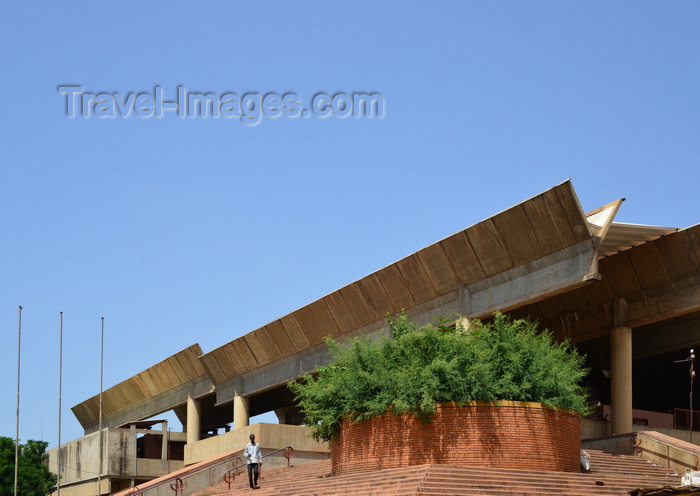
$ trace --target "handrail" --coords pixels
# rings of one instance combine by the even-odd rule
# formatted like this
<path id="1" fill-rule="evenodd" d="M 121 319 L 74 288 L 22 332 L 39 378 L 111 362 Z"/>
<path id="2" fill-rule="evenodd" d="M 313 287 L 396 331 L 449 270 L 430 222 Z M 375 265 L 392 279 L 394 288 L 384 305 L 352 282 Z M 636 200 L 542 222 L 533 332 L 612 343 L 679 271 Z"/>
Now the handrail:
<path id="1" fill-rule="evenodd" d="M 132 492 L 127 492 L 128 496 L 136 496 L 142 494 L 147 491 L 160 487 L 166 484 L 171 483 L 177 479 L 183 477 L 178 477 L 178 474 L 175 474 L 171 477 L 165 478 L 164 480 L 158 483 L 148 487 Z M 206 469 L 210 469 L 216 466 L 224 464 L 229 462 L 238 454 L 242 454 L 244 450 L 242 449 L 230 453 L 231 457 L 206 467 Z"/>
<path id="2" fill-rule="evenodd" d="M 293 449 L 292 446 L 286 446 L 286 447 L 278 449 L 274 451 L 262 456 L 261 461 L 262 459 L 280 452 L 283 451 L 291 449 L 293 453 Z M 239 465 L 236 466 L 224 472 L 223 477 L 226 477 L 229 473 L 239 469 L 246 466 L 247 462 L 246 463 Z"/>
<path id="3" fill-rule="evenodd" d="M 637 437 L 645 436 L 663 444 L 668 445 L 672 447 L 690 452 L 696 456 L 700 456 L 700 446 L 659 432 L 653 431 L 638 431 L 634 433 Z"/>
<path id="4" fill-rule="evenodd" d="M 158 483 L 146 488 L 127 493 L 130 496 L 135 496 L 142 495 L 147 491 L 153 490 L 167 484 L 172 483 L 177 479 L 181 479 L 188 476 L 181 477 L 174 473 L 172 477 L 168 477 Z M 235 456 L 243 453 L 244 449 L 241 449 L 230 453 L 230 456 L 219 462 L 205 468 L 208 469 L 230 462 L 240 457 Z M 282 451 L 291 449 L 293 453 L 293 449 L 291 446 L 287 446 L 279 449 L 262 456 L 261 459 L 273 455 Z M 234 467 L 224 472 L 224 477 L 231 472 L 247 465 L 245 463 Z M 136 485 L 136 487 L 131 490 L 139 488 Z"/>
<path id="5" fill-rule="evenodd" d="M 700 447 L 694 444 L 654 431 L 637 431 L 633 445 L 635 454 L 655 463 L 660 466 L 666 465 L 666 468 L 674 471 L 679 474 L 688 469 L 692 470 L 696 470 L 700 469 Z"/>

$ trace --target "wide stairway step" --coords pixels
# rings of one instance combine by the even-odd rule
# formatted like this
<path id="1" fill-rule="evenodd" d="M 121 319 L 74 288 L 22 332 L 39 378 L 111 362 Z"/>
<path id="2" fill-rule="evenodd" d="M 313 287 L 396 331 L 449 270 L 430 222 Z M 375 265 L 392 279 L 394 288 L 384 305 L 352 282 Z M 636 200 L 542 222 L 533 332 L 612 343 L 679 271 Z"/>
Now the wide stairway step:
<path id="1" fill-rule="evenodd" d="M 650 476 L 651 475 L 664 475 L 674 472 L 670 469 L 659 466 L 643 458 L 632 455 L 621 455 L 606 453 L 602 451 L 594 450 L 584 450 L 590 455 L 591 467 L 591 473 L 618 473 L 630 475 Z"/>
<path id="2" fill-rule="evenodd" d="M 493 495 L 546 496 L 627 495 L 631 489 L 642 487 L 656 487 L 668 485 L 680 485 L 680 476 L 638 457 L 615 455 L 593 450 L 586 450 L 591 457 L 591 472 L 587 474 L 533 471 L 526 470 L 526 458 L 522 467 L 511 469 L 501 469 L 432 464 L 351 474 L 331 477 L 330 460 L 305 463 L 288 468 L 264 469 L 259 484 L 261 488 L 254 493 L 258 496 L 309 496 L 394 495 L 398 496 Z M 250 490 L 246 472 L 242 468 L 229 490 L 228 483 L 222 482 L 197 492 L 191 496 L 228 496 Z"/>

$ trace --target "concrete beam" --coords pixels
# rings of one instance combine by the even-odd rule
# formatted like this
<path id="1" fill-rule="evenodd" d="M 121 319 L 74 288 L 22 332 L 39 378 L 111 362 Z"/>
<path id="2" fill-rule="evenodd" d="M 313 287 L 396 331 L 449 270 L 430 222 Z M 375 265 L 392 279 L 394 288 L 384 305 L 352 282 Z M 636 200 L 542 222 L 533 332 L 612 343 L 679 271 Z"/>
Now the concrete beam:
<path id="1" fill-rule="evenodd" d="M 696 348 L 700 340 L 700 315 L 692 314 L 687 316 L 665 322 L 662 327 L 655 325 L 635 329 L 634 342 L 634 360 L 658 355 L 662 349 L 664 352 L 685 351 L 692 348 Z"/>
<path id="2" fill-rule="evenodd" d="M 647 291 L 642 294 L 623 295 L 627 303 L 625 313 L 624 325 L 631 328 L 636 328 L 688 314 L 700 311 L 700 276 L 696 276 Z M 584 341 L 608 335 L 610 328 L 615 327 L 616 317 L 616 308 L 614 301 L 594 306 L 589 306 L 581 311 L 575 313 L 574 318 L 567 319 L 565 314 L 560 322 L 544 322 L 551 329 L 561 329 L 574 342 Z"/>
<path id="3" fill-rule="evenodd" d="M 579 286 L 599 277 L 597 271 L 597 258 L 595 242 L 591 238 L 565 249 L 465 288 L 462 286 L 446 294 L 406 310 L 406 314 L 419 325 L 424 325 L 446 316 L 466 316 L 470 319 L 488 316 L 498 310 L 503 310 L 535 301 Z M 328 362 L 327 346 L 323 343 L 294 354 L 226 381 L 217 386 L 217 405 L 229 403 L 238 395 L 250 396 L 287 383 L 313 371 Z M 384 318 L 342 336 L 339 341 L 362 335 L 377 336 L 388 335 L 390 331 Z"/>
<path id="4" fill-rule="evenodd" d="M 290 381 L 312 372 L 317 368 L 328 363 L 328 348 L 324 342 L 307 350 L 299 352 L 270 364 L 263 366 L 219 384 L 216 389 L 217 395 L 217 406 L 229 403 L 238 395 L 250 396 L 285 384 Z M 406 310 L 406 314 L 419 325 L 429 324 L 439 317 L 444 317 L 448 315 L 462 315 L 466 312 L 464 296 L 458 289 L 447 294 L 415 307 Z M 383 319 L 346 334 L 336 340 L 340 342 L 359 336 L 380 336 L 389 335 L 390 331 L 386 320 Z"/>
<path id="5" fill-rule="evenodd" d="M 683 281 L 679 281 L 654 292 L 655 296 L 648 297 L 643 301 L 638 301 L 629 305 L 627 311 L 627 325 L 631 327 L 637 327 L 700 310 L 700 276 L 696 276 Z"/>
<path id="6" fill-rule="evenodd" d="M 573 289 L 591 281 L 601 279 L 598 270 L 598 258 L 596 242 L 592 239 L 588 239 L 567 248 L 470 285 L 466 289 L 470 296 L 469 311 L 466 315 L 470 318 L 483 318 L 491 315 L 497 311 L 507 311 Z"/>

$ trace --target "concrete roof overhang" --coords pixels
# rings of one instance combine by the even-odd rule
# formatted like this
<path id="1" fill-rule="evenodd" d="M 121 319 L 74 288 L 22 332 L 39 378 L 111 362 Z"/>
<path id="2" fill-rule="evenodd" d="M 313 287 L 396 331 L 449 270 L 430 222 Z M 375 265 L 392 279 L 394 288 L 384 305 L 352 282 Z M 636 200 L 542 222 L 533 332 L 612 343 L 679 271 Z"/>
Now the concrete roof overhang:
<path id="1" fill-rule="evenodd" d="M 148 418 L 170 410 L 185 402 L 188 396 L 211 390 L 212 385 L 199 359 L 202 354 L 199 344 L 194 344 L 157 364 L 126 380 L 102 392 L 102 418 L 104 427 L 116 427 L 128 422 Z M 100 407 L 100 398 L 99 394 L 71 408 L 74 414 L 87 433 L 97 431 L 99 427 Z"/>
<path id="2" fill-rule="evenodd" d="M 537 316 L 541 324 L 554 331 L 562 338 L 570 338 L 574 343 L 606 335 L 611 328 L 621 326 L 636 328 L 700 310 L 700 224 L 689 228 L 670 233 L 632 248 L 602 258 L 599 263 L 600 279 L 587 286 L 524 306 L 512 313 L 518 316 Z"/>
<path id="3" fill-rule="evenodd" d="M 582 340 L 605 334 L 615 325 L 637 326 L 700 309 L 700 226 L 682 230 L 614 223 L 614 218 L 623 200 L 617 200 L 585 215 L 569 180 L 532 198 L 427 247 L 203 355 L 197 344 L 103 392 L 103 426 L 113 426 L 151 417 L 171 409 L 181 408 L 188 396 L 204 397 L 216 390 L 216 405 L 227 403 L 237 394 L 255 394 L 281 385 L 315 369 L 325 358 L 325 336 L 341 340 L 357 334 L 377 332 L 385 327 L 385 316 L 405 310 L 410 316 L 442 316 L 455 313 L 472 318 L 484 318 L 499 310 L 533 317 L 562 337 Z M 98 428 L 99 395 L 72 408 L 87 433 Z"/>
<path id="4" fill-rule="evenodd" d="M 495 311 L 512 309 L 583 285 L 598 278 L 598 248 L 602 229 L 608 229 L 621 200 L 613 208 L 614 212 L 603 215 L 602 227 L 596 228 L 583 212 L 569 180 L 559 185 L 377 271 L 256 330 L 248 333 L 204 355 L 202 361 L 216 387 L 219 402 L 230 401 L 235 394 L 247 393 L 280 384 L 313 369 L 325 351 L 324 337 L 329 336 L 339 339 L 365 331 L 372 332 L 383 325 L 387 314 L 394 314 L 404 309 L 410 314 L 413 309 L 447 308 L 446 303 L 454 303 L 450 308 L 471 318 L 490 316 Z M 275 364 L 286 364 L 286 372 L 278 374 L 274 372 Z M 250 384 L 240 385 L 246 379 Z"/>

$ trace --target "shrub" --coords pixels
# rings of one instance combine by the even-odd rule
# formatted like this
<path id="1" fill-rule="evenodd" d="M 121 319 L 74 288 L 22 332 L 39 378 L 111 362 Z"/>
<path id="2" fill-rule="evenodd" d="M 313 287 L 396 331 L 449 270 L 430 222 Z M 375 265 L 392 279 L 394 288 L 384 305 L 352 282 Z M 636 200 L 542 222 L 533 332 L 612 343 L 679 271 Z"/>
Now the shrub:
<path id="1" fill-rule="evenodd" d="M 354 421 L 361 421 L 384 414 L 388 410 L 396 414 L 411 412 L 427 423 L 434 413 L 438 402 L 453 401 L 463 404 L 475 400 L 490 401 L 507 400 L 536 402 L 572 410 L 585 415 L 587 395 L 580 382 L 587 372 L 583 367 L 584 358 L 567 342 L 559 343 L 554 341 L 549 331 L 537 332 L 537 325 L 524 319 L 512 320 L 498 312 L 491 323 L 473 322 L 469 329 L 439 325 L 429 325 L 419 328 L 402 313 L 395 319 L 387 318 L 393 338 L 356 338 L 340 345 L 330 337 L 326 339 L 331 358 L 328 365 L 288 385 L 302 411 L 315 439 L 328 441 L 337 435 L 342 419 L 348 417 Z"/>

